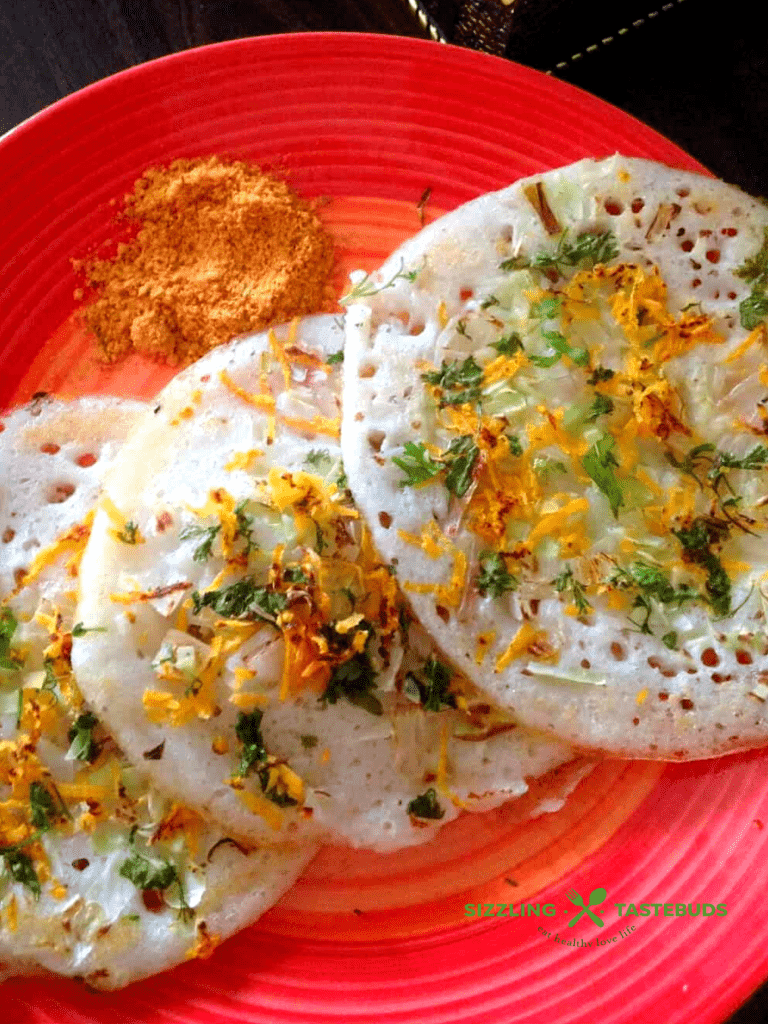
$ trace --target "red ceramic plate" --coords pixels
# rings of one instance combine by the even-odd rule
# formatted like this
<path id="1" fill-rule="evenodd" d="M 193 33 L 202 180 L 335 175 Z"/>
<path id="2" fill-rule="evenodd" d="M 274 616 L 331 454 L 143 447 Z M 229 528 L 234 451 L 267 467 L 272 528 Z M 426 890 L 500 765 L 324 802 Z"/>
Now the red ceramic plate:
<path id="1" fill-rule="evenodd" d="M 768 947 L 762 937 L 768 842 L 768 775 L 765 755 L 758 753 L 683 766 L 608 761 L 579 783 L 562 810 L 525 822 L 522 805 L 457 820 L 431 845 L 387 858 L 339 849 L 323 850 L 300 882 L 263 920 L 212 955 L 114 996 L 94 995 L 67 981 L 16 980 L 5 985 L 3 1020 L 81 1024 L 225 1024 L 364 1024 L 550 1023 L 721 1022 L 768 974 Z M 71 260 L 109 239 L 114 204 L 146 167 L 176 158 L 223 152 L 283 171 L 304 195 L 329 198 L 322 212 L 338 241 L 340 281 L 351 267 L 372 268 L 420 225 L 418 202 L 428 187 L 427 218 L 538 169 L 619 151 L 696 170 L 696 163 L 664 138 L 614 108 L 552 78 L 479 53 L 414 40 L 352 35 L 293 35 L 236 41 L 175 55 L 122 73 L 62 101 L 19 127 L 0 141 L 0 267 L 0 408 L 45 389 L 64 395 L 100 392 L 149 397 L 171 373 L 137 358 L 110 369 L 99 364 L 77 320 Z M 591 893 L 594 909 L 569 923 Z M 563 780 L 549 779 L 538 789 L 555 793 Z"/>

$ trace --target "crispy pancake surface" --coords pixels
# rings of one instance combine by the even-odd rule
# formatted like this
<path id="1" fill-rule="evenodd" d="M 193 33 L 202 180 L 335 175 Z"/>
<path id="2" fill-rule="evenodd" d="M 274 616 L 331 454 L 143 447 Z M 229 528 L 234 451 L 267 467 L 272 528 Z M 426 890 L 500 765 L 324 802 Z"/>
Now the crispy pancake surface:
<path id="1" fill-rule="evenodd" d="M 549 171 L 478 199 L 433 223 L 398 250 L 374 276 L 357 278 L 347 300 L 342 447 L 350 488 L 379 548 L 424 627 L 476 685 L 525 723 L 576 744 L 628 757 L 695 759 L 768 742 L 768 646 L 764 602 L 768 489 L 766 316 L 768 312 L 768 212 L 763 205 L 719 181 L 617 156 Z"/>
<path id="2" fill-rule="evenodd" d="M 84 702 L 71 669 L 70 645 L 87 627 L 74 617 L 79 559 L 88 537 L 90 508 L 110 460 L 144 410 L 139 404 L 107 399 L 85 399 L 77 403 L 39 402 L 3 417 L 0 435 L 4 521 L 13 524 L 14 535 L 3 552 L 0 616 L 0 975 L 46 971 L 83 978 L 94 987 L 112 989 L 211 951 L 224 938 L 257 919 L 291 885 L 316 851 L 312 844 L 249 851 L 152 786 L 142 768 L 129 763 L 101 721 Z"/>
<path id="3" fill-rule="evenodd" d="M 82 566 L 79 617 L 99 630 L 74 639 L 73 660 L 84 693 L 134 760 L 162 744 L 164 757 L 145 763 L 157 785 L 240 837 L 274 843 L 290 836 L 322 837 L 386 851 L 428 839 L 463 807 L 481 810 L 526 791 L 526 780 L 572 758 L 570 747 L 523 731 L 439 660 L 429 642 L 407 643 L 403 605 L 393 577 L 377 556 L 346 488 L 338 443 L 342 329 L 334 317 L 318 317 L 216 350 L 175 379 L 160 395 L 156 407 L 130 439 L 110 471 Z"/>
<path id="4" fill-rule="evenodd" d="M 0 443 L 3 457 L 0 478 L 0 593 L 5 594 L 12 590 L 20 573 L 28 569 L 44 545 L 43 536 L 50 541 L 84 520 L 94 505 L 105 469 L 144 407 L 138 402 L 114 399 L 90 398 L 65 403 L 42 395 L 31 403 L 0 416 Z M 77 539 L 73 536 L 70 547 L 73 551 Z"/>

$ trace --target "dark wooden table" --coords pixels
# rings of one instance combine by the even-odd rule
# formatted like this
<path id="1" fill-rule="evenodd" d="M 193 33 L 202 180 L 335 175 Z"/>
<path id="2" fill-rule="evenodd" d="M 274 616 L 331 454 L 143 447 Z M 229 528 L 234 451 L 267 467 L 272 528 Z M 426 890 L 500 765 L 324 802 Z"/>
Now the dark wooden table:
<path id="1" fill-rule="evenodd" d="M 515 0 L 511 10 L 493 0 L 29 0 L 0 0 L 0 133 L 59 98 L 128 66 L 193 46 L 244 36 L 300 31 L 361 31 L 416 36 L 440 35 L 460 45 L 490 50 L 578 85 L 638 117 L 679 144 L 719 176 L 759 196 L 768 194 L 768 49 L 752 3 L 736 0 L 715 8 L 696 0 L 593 0 L 588 5 L 571 0 Z M 730 1024 L 760 1024 L 768 1020 L 768 985 L 731 1018 Z"/>
<path id="2" fill-rule="evenodd" d="M 409 0 L 423 9 L 451 42 L 488 49 L 500 38 L 497 52 L 571 82 L 628 111 L 674 140 L 719 176 L 759 196 L 768 193 L 768 60 L 763 31 L 755 24 L 754 5 L 744 0 L 731 0 L 716 12 L 697 0 L 592 0 L 587 5 L 571 0 L 515 0 L 511 14 L 496 0 Z M 126 67 L 188 47 L 242 36 L 316 30 L 360 31 L 422 36 L 428 34 L 405 0 L 0 0 L 0 133 L 58 98 Z M 484 34 L 487 12 L 496 9 L 507 22 L 492 35 Z"/>

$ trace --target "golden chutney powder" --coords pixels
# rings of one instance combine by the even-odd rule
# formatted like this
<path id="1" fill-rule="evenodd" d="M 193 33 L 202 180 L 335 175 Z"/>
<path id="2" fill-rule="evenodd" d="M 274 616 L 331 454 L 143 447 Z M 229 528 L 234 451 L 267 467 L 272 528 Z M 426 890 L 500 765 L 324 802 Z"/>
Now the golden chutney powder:
<path id="1" fill-rule="evenodd" d="M 96 295 L 81 311 L 85 323 L 97 339 L 104 360 L 114 362 L 133 350 L 173 364 L 192 362 L 212 348 L 241 335 L 303 315 L 332 310 L 335 301 L 330 279 L 333 262 L 333 242 L 311 205 L 296 194 L 284 181 L 244 162 L 228 162 L 216 156 L 176 160 L 167 167 L 150 168 L 136 181 L 133 192 L 125 197 L 120 219 L 139 229 L 131 241 L 119 244 L 115 258 L 75 261 L 73 265 Z"/>

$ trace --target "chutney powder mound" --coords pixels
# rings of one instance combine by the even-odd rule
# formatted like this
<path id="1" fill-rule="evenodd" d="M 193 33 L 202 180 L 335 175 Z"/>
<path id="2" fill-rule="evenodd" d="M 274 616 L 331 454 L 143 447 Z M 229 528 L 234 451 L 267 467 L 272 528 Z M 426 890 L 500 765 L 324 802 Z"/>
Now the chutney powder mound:
<path id="1" fill-rule="evenodd" d="M 119 244 L 114 258 L 73 261 L 74 267 L 95 295 L 80 311 L 85 324 L 97 339 L 101 358 L 113 363 L 133 350 L 174 365 L 192 362 L 212 348 L 235 337 L 304 315 L 333 309 L 334 295 L 330 280 L 333 263 L 333 241 L 310 203 L 300 197 L 287 183 L 254 165 L 213 156 L 195 159 L 177 159 L 168 166 L 147 169 L 124 200 L 118 220 L 136 234 L 130 241 Z"/>

